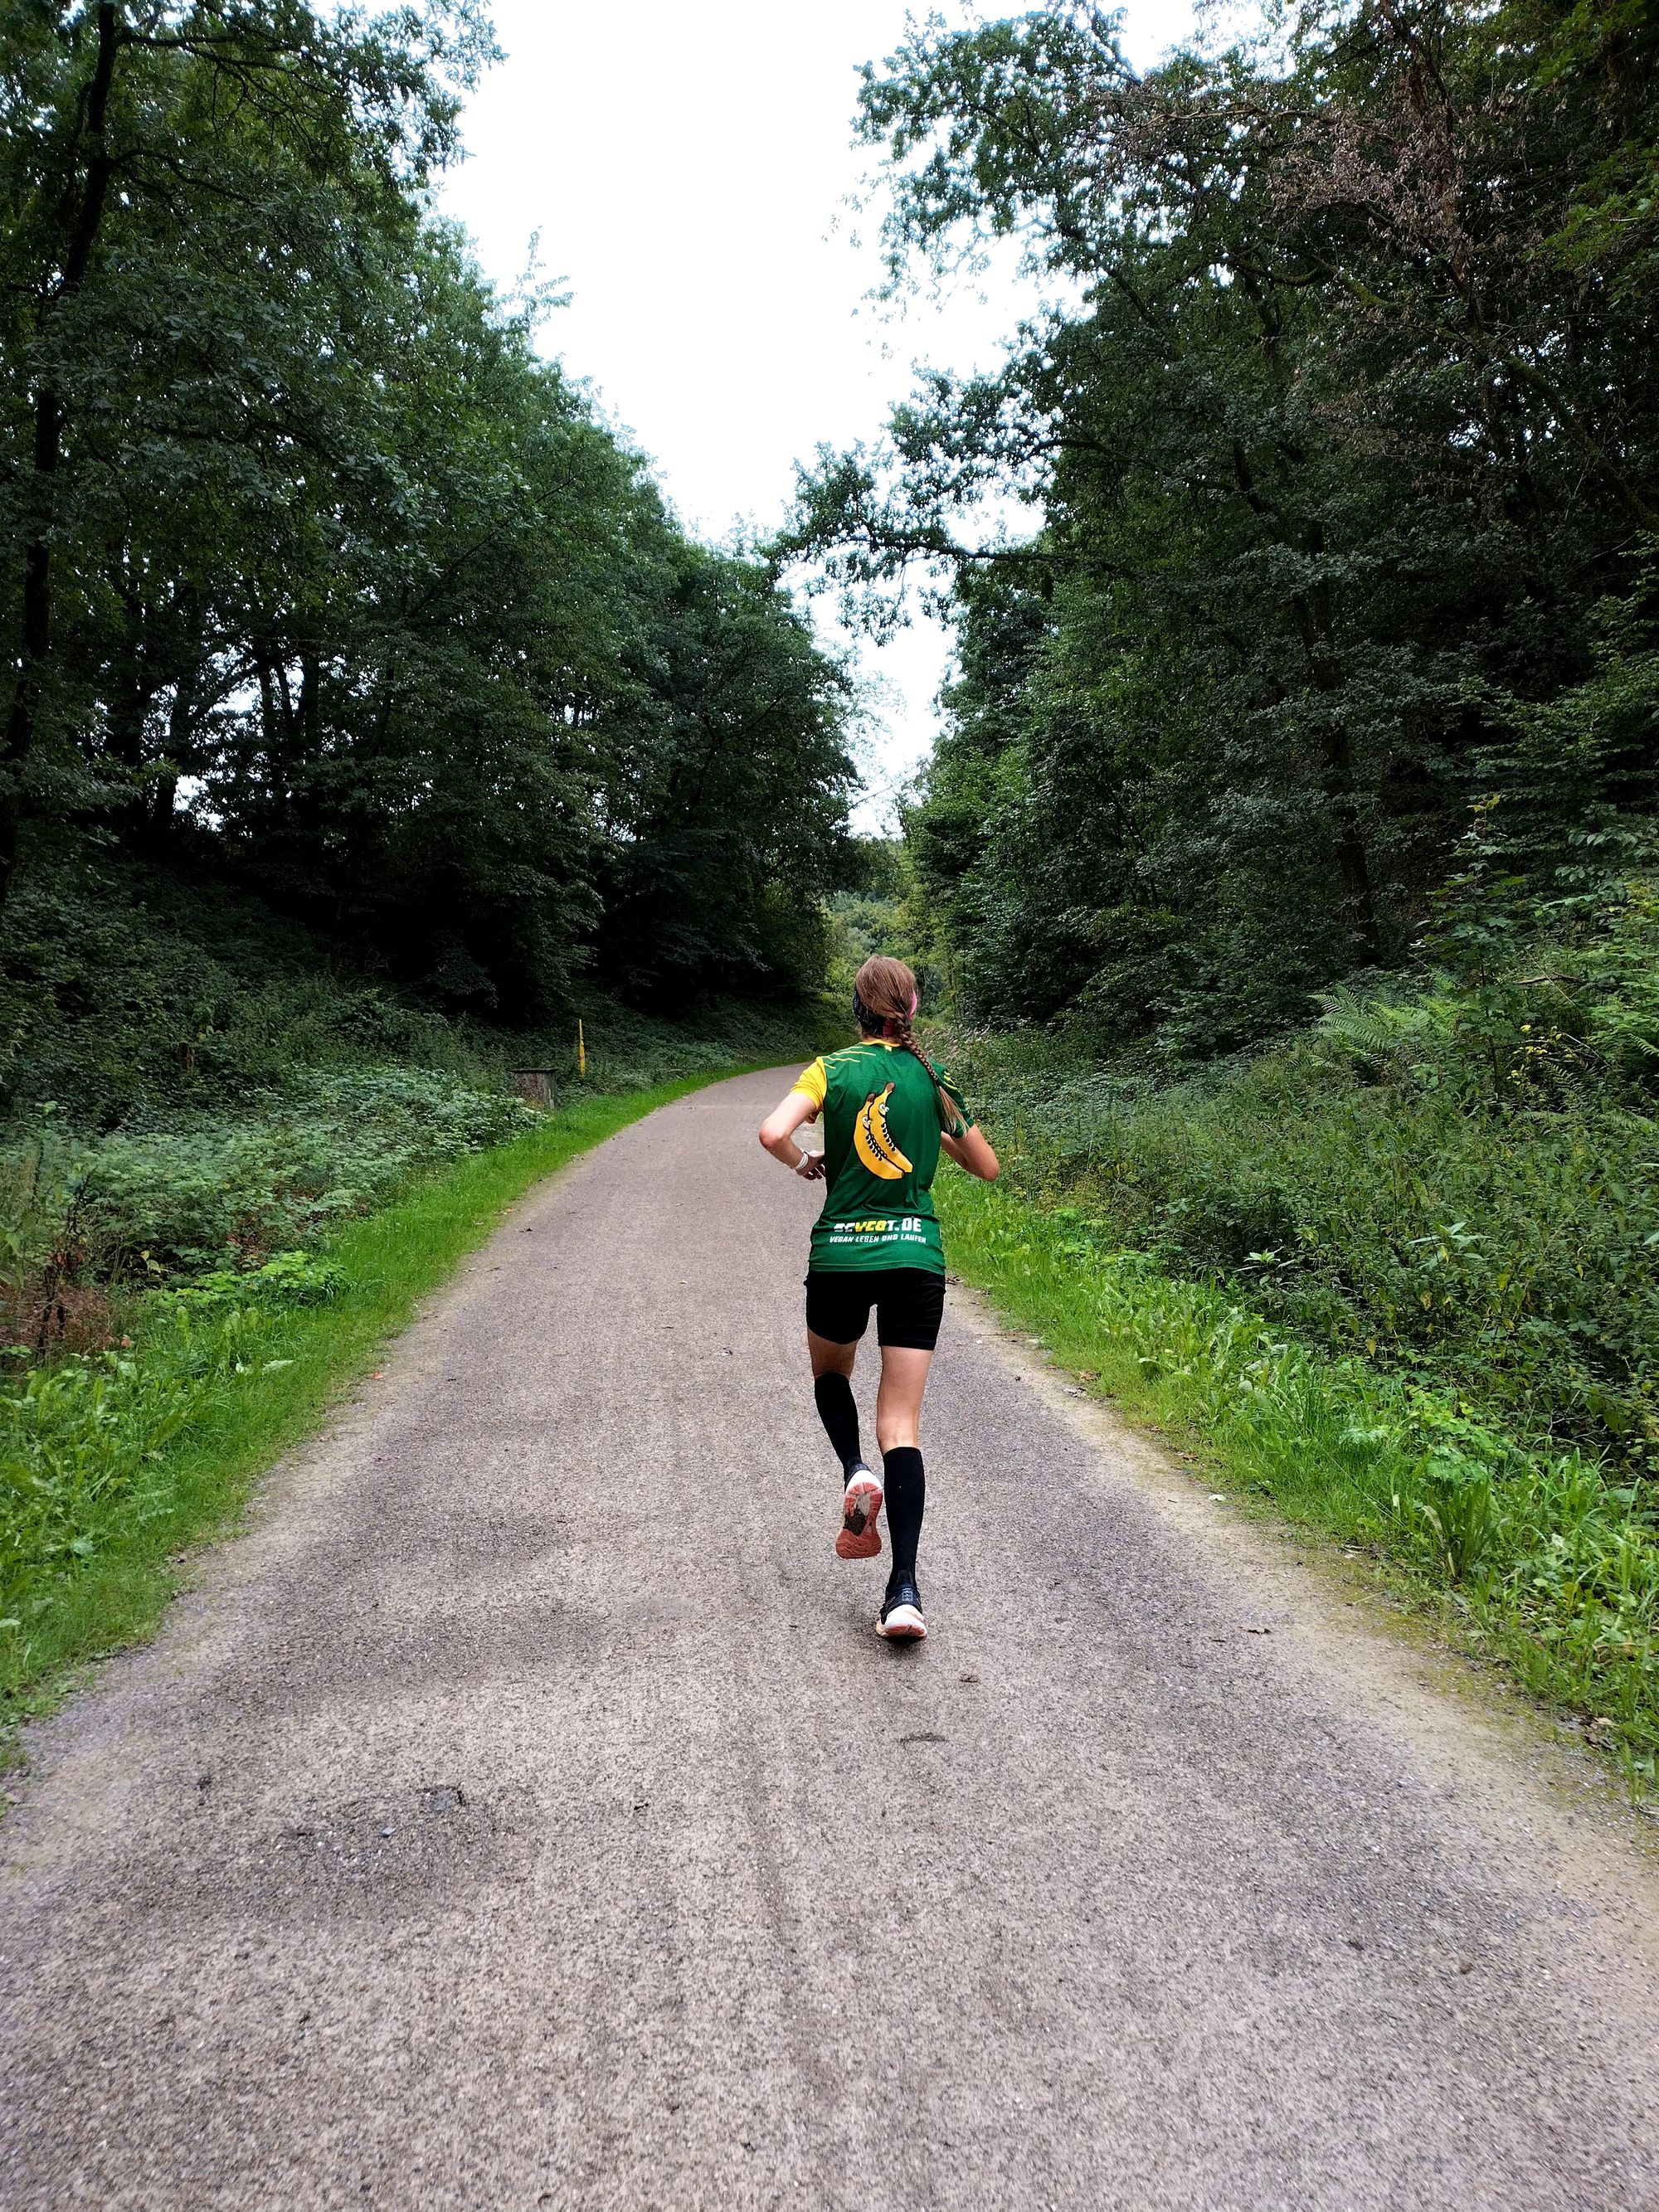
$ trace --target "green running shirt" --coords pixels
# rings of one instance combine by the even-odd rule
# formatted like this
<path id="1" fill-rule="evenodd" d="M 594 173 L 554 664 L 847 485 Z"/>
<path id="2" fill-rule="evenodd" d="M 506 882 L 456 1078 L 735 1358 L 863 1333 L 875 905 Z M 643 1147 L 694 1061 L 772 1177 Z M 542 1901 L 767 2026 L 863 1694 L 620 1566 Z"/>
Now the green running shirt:
<path id="1" fill-rule="evenodd" d="M 823 1212 L 812 1231 L 809 1268 L 814 1272 L 915 1267 L 942 1275 L 945 1271 L 941 1235 L 930 1191 L 941 1152 L 939 1106 L 931 1075 L 915 1054 L 881 1041 L 866 1041 L 814 1060 L 793 1086 L 812 1099 L 823 1127 L 826 1194 Z M 973 1125 L 957 1088 L 944 1076 L 944 1086 L 969 1127 Z"/>

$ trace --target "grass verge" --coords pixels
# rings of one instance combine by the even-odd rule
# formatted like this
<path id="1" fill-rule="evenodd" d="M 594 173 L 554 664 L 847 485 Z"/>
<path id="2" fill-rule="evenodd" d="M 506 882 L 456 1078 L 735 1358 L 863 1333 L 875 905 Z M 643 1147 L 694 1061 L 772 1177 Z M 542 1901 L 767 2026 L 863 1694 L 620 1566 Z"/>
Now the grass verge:
<path id="1" fill-rule="evenodd" d="M 952 1266 L 1098 1394 L 1194 1449 L 1220 1484 L 1264 1502 L 1285 1519 L 1365 1552 L 1457 1627 L 1460 1641 L 1505 1667 L 1535 1697 L 1583 1718 L 1584 1739 L 1617 1760 L 1635 1797 L 1650 1795 L 1659 1780 L 1659 1519 L 1645 1491 L 1611 1481 L 1601 1464 L 1581 1453 L 1528 1451 L 1482 1422 L 1454 1397 L 1291 1340 L 1216 1281 L 1170 1275 L 1143 1253 L 1115 1249 L 1109 1229 L 1075 1206 L 1040 1207 L 1010 1193 L 951 1176 L 938 1192 Z"/>
<path id="2" fill-rule="evenodd" d="M 9 1385 L 3 1401 L 8 1434 L 0 1473 L 0 1763 L 15 1757 L 18 1726 L 62 1694 L 70 1669 L 149 1633 L 179 1585 L 184 1549 L 221 1529 L 241 1508 L 257 1476 L 317 1425 L 330 1405 L 410 1319 L 416 1301 L 444 1281 L 461 1258 L 482 1243 L 507 1206 L 547 1175 L 655 1108 L 740 1071 L 728 1066 L 616 1097 L 587 1098 L 550 1115 L 518 1139 L 472 1154 L 418 1181 L 393 1203 L 342 1229 L 312 1264 L 272 1267 L 241 1284 L 151 1295 L 121 1351 L 40 1369 Z"/>

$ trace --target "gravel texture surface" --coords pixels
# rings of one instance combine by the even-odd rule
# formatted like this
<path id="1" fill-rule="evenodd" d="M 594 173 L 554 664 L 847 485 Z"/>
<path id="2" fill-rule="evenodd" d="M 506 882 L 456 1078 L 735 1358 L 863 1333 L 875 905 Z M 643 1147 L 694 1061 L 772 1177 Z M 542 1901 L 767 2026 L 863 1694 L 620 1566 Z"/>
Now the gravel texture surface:
<path id="1" fill-rule="evenodd" d="M 0 2203 L 9 2208 L 985 2208 L 985 2212 L 1601 2212 L 1659 2206 L 1659 1883 L 1633 1830 L 1538 1732 L 1437 1685 L 1435 1660 L 1377 1631 L 1365 1602 L 1164 1467 L 954 1293 L 927 1412 L 927 1644 L 894 1651 L 871 1632 L 884 1565 L 834 1559 L 838 1485 L 803 1378 L 799 1286 L 814 1193 L 760 1154 L 753 1129 L 787 1080 L 774 1074 L 705 1090 L 630 1127 L 532 1196 L 428 1312 L 320 1441 L 276 1471 L 246 1535 L 214 1553 L 155 1645 L 123 1658 L 36 1740 L 24 1803 L 0 1831 Z"/>

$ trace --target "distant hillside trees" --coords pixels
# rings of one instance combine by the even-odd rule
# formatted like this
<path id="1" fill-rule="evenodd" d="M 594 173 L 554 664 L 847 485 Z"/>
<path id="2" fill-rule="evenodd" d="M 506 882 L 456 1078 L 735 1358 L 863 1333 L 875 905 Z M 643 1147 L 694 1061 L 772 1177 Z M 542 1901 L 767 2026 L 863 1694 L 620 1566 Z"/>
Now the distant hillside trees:
<path id="1" fill-rule="evenodd" d="M 822 970 L 817 897 L 832 876 L 853 774 L 842 740 L 843 684 L 763 566 L 689 541 L 643 470 L 533 342 L 533 316 L 501 306 L 426 199 L 433 173 L 454 149 L 459 98 L 490 51 L 487 27 L 468 4 L 343 11 L 280 0 L 70 4 L 0 4 L 0 613 L 7 653 L 0 707 L 0 901 L 15 876 L 100 850 L 224 872 L 451 1004 L 515 1019 L 556 1006 L 584 964 L 658 996 L 693 985 L 792 986 Z"/>

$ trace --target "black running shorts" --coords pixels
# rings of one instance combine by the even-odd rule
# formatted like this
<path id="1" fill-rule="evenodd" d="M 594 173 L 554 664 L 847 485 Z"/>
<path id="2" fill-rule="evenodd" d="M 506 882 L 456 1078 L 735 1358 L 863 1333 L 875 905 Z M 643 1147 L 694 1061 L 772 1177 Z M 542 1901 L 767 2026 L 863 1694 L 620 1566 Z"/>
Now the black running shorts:
<path id="1" fill-rule="evenodd" d="M 932 1351 L 936 1347 L 943 1316 L 945 1278 L 934 1271 L 913 1267 L 812 1271 L 805 1277 L 807 1329 L 838 1345 L 855 1342 L 864 1336 L 872 1303 L 877 1309 L 878 1341 L 884 1346 Z"/>

